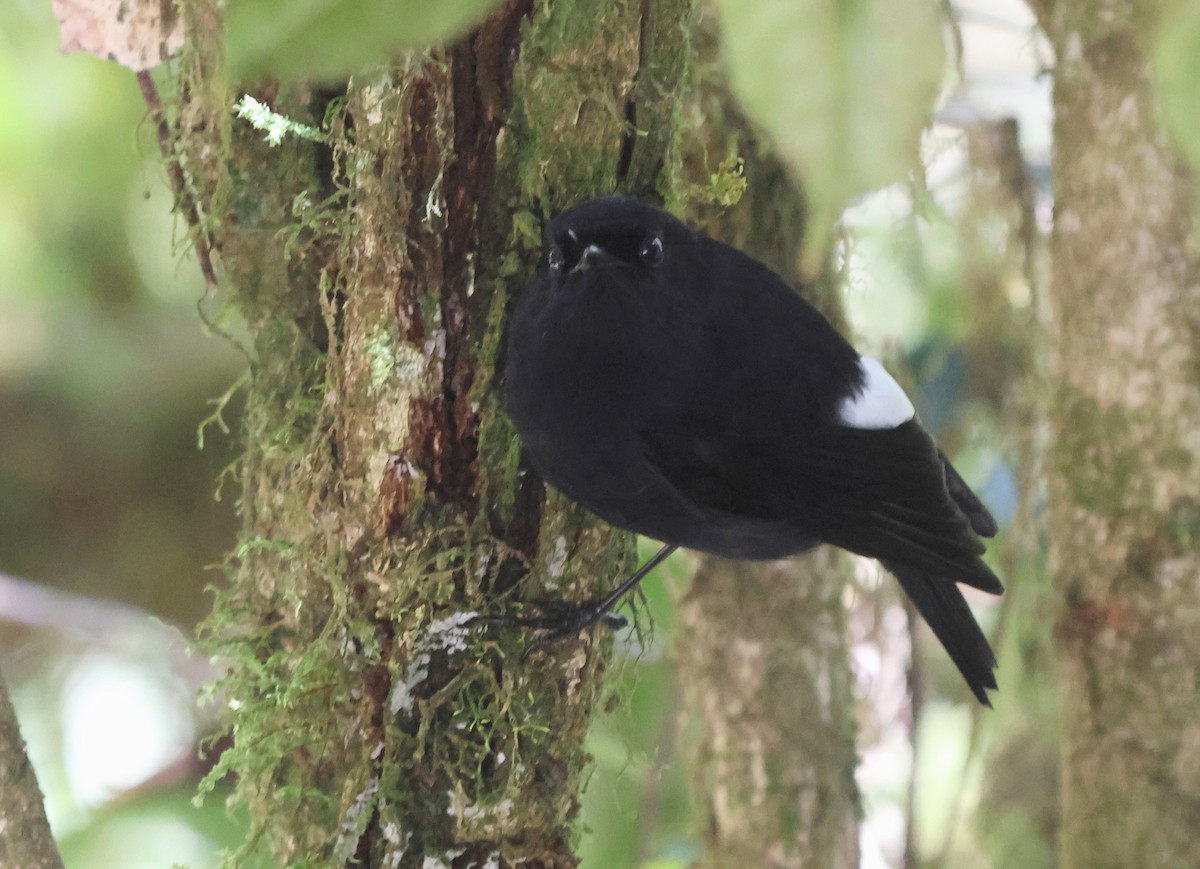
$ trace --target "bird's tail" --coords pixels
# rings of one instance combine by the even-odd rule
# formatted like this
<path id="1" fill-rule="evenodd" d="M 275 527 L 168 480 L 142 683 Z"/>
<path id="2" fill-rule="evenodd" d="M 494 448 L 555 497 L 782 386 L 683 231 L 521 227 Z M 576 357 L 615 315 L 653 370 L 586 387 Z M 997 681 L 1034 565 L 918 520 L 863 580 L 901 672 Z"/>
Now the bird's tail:
<path id="1" fill-rule="evenodd" d="M 891 563 L 884 563 L 884 567 L 896 577 L 918 611 L 931 628 L 946 650 L 980 703 L 991 707 L 986 691 L 997 687 L 993 671 L 997 664 L 994 653 L 957 585 L 953 581 L 929 574 L 925 571 Z"/>

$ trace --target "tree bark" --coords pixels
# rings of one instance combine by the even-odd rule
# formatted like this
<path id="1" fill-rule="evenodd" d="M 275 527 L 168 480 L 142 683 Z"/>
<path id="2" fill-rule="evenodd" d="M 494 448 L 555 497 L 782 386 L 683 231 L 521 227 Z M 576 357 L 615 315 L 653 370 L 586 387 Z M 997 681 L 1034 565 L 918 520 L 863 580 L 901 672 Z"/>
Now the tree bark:
<path id="1" fill-rule="evenodd" d="M 30 869 L 60 869 L 63 865 L 45 812 L 43 796 L 26 752 L 25 745 L 6 686 L 0 677 L 0 866 L 26 867 Z"/>
<path id="2" fill-rule="evenodd" d="M 858 866 L 858 793 L 854 777 L 856 762 L 851 678 L 841 597 L 846 573 L 839 557 L 828 549 L 794 562 L 774 562 L 762 565 L 705 558 L 681 610 L 680 676 L 684 691 L 684 718 L 698 734 L 690 769 L 705 811 L 705 849 L 697 865 L 713 869 L 754 866 L 775 869 L 806 867 L 845 869 Z"/>
<path id="3" fill-rule="evenodd" d="M 631 567 L 632 542 L 551 493 L 521 465 L 517 439 L 501 407 L 502 334 L 509 302 L 534 267 L 542 219 L 575 199 L 616 189 L 662 199 L 670 190 L 690 13 L 688 0 L 621 0 L 603 5 L 509 0 L 465 39 L 326 89 L 261 84 L 251 94 L 281 114 L 330 130 L 325 144 L 290 138 L 277 150 L 228 113 L 239 94 L 222 86 L 216 7 L 186 4 L 190 27 L 170 159 L 183 169 L 198 223 L 247 328 L 252 365 L 241 466 L 243 533 L 207 628 L 211 645 L 231 663 L 220 688 L 229 705 L 234 741 L 215 774 L 236 773 L 235 800 L 249 807 L 253 830 L 247 851 L 263 844 L 287 865 L 574 867 L 574 820 L 588 763 L 582 745 L 611 646 L 600 632 L 525 657 L 521 631 L 465 629 L 470 614 L 511 612 L 518 600 L 595 596 Z"/>
<path id="4" fill-rule="evenodd" d="M 1157 120 L 1145 47 L 1152 44 L 1157 6 L 1056 1 L 1044 13 L 1055 51 L 1055 226 L 1052 243 L 1056 364 L 1051 486 L 1052 558 L 1063 607 L 1057 635 L 1063 659 L 1062 867 L 1175 867 L 1200 865 L 1200 686 L 1195 666 L 1200 657 L 1200 507 L 1200 375 L 1200 241 L 1190 211 L 1196 192 L 1194 180 L 1178 159 Z"/>

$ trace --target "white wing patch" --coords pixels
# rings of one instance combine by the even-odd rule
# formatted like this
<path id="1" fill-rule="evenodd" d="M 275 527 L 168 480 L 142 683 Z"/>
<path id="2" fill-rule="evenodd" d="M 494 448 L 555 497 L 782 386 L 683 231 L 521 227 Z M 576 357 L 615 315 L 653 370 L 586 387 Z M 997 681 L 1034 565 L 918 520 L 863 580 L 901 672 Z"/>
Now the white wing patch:
<path id="1" fill-rule="evenodd" d="M 911 402 L 900 386 L 875 358 L 862 356 L 859 363 L 864 375 L 863 385 L 860 390 L 844 399 L 839 409 L 839 417 L 845 426 L 862 429 L 885 429 L 894 428 L 913 418 L 915 411 Z"/>

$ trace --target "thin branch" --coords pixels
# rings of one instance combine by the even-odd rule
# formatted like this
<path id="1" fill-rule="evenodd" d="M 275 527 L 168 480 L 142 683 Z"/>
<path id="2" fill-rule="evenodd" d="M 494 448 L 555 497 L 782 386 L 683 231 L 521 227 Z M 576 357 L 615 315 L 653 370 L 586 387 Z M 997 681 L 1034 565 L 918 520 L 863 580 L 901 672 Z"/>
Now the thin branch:
<path id="1" fill-rule="evenodd" d="M 193 235 L 193 246 L 205 281 L 209 288 L 216 288 L 217 280 L 211 258 L 207 236 L 201 225 L 199 213 L 194 199 L 188 191 L 185 177 L 178 159 L 173 155 L 170 127 L 167 120 L 166 111 L 150 73 L 146 71 L 139 71 L 137 78 L 144 100 L 155 123 L 156 134 L 176 201 Z"/>
<path id="2" fill-rule="evenodd" d="M 94 642 L 113 633 L 129 632 L 149 627 L 178 636 L 178 629 L 167 626 L 147 611 L 122 603 L 88 597 L 52 588 L 30 580 L 0 572 L 0 620 L 35 628 L 51 629 L 77 641 Z"/>
<path id="3" fill-rule="evenodd" d="M 27 579 L 0 573 L 0 623 L 9 622 L 27 627 L 53 630 L 73 642 L 95 645 L 127 644 L 132 640 L 151 642 L 161 655 L 168 655 L 171 670 L 195 691 L 215 680 L 217 673 L 212 660 L 192 648 L 191 641 L 182 629 L 140 608 L 119 602 L 89 597 L 49 587 Z M 0 867 L 8 865 L 0 861 Z"/>
<path id="4" fill-rule="evenodd" d="M 46 816 L 43 797 L 27 753 L 6 687 L 0 679 L 0 853 L 4 858 L 4 865 L 25 867 L 29 869 L 62 869 L 63 865 Z"/>

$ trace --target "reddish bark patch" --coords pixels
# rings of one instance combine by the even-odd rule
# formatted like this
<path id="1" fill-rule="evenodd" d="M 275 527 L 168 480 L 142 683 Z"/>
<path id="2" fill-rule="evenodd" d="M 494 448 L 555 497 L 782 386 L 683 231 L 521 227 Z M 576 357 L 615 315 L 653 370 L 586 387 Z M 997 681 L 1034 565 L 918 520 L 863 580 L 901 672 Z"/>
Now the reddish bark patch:
<path id="1" fill-rule="evenodd" d="M 1092 642 L 1100 633 L 1110 630 L 1121 636 L 1132 636 L 1137 633 L 1137 629 L 1131 617 L 1128 601 L 1122 598 L 1110 598 L 1101 602 L 1093 601 L 1069 600 L 1055 632 L 1059 641 L 1078 641 L 1086 644 Z"/>
<path id="2" fill-rule="evenodd" d="M 475 32 L 455 45 L 450 52 L 450 80 L 453 111 L 453 142 L 455 159 L 446 166 L 444 191 L 447 209 L 447 222 L 443 239 L 441 303 L 442 324 L 446 331 L 444 388 L 449 397 L 467 396 L 474 378 L 474 361 L 464 349 L 470 341 L 470 285 L 476 265 L 470 255 L 483 247 L 477 216 L 486 212 L 485 205 L 493 190 L 497 138 L 506 118 L 512 91 L 512 73 L 519 53 L 522 23 L 532 10 L 532 0 L 509 0 L 501 10 L 490 16 Z"/>
<path id="3" fill-rule="evenodd" d="M 414 214 L 409 239 L 427 237 L 432 244 L 411 244 L 414 280 L 405 279 L 397 290 L 395 308 L 398 322 L 408 340 L 419 340 L 425 331 L 416 300 L 421 287 L 437 287 L 444 341 L 441 397 L 413 401 L 410 414 L 410 454 L 412 465 L 427 476 L 426 491 L 472 512 L 478 504 L 477 453 L 479 420 L 468 399 L 475 376 L 476 360 L 472 351 L 472 285 L 484 234 L 479 219 L 493 190 L 497 137 L 505 121 L 512 94 L 512 73 L 519 54 L 522 22 L 532 13 L 533 0 L 509 0 L 475 31 L 451 47 L 446 79 L 427 79 L 414 83 L 410 108 L 412 129 L 417 132 L 411 143 L 413 170 L 406 186 L 414 190 L 431 189 L 444 165 L 442 188 L 446 207 L 445 224 L 440 234 L 432 239 Z M 437 92 L 448 85 L 453 114 L 453 160 L 444 163 L 444 142 L 435 141 Z M 430 250 L 428 261 L 419 261 L 423 250 Z M 385 513 L 399 515 L 385 503 Z"/>
<path id="4" fill-rule="evenodd" d="M 413 467 L 399 455 L 393 454 L 389 459 L 380 486 L 380 520 L 382 533 L 386 537 L 390 537 L 398 533 L 406 518 L 413 477 Z"/>
<path id="5" fill-rule="evenodd" d="M 465 402 L 450 401 L 443 397 L 435 400 L 419 399 L 412 402 L 409 422 L 411 463 L 426 476 L 426 492 L 449 501 L 468 511 L 473 510 L 477 502 L 477 480 L 475 464 L 477 456 L 477 418 L 462 406 Z"/>

